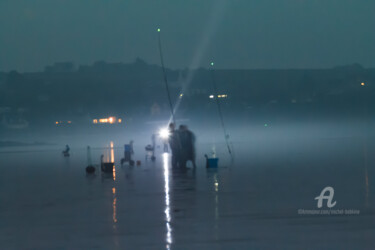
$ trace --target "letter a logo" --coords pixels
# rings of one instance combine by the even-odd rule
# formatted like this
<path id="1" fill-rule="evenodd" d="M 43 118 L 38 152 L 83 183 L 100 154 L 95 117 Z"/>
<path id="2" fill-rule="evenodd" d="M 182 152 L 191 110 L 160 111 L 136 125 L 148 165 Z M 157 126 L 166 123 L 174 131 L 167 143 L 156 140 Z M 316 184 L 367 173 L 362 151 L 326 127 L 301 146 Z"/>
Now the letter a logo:
<path id="1" fill-rule="evenodd" d="M 327 201 L 327 207 L 330 208 L 334 207 L 336 204 L 336 200 L 333 204 L 332 201 L 334 194 L 334 189 L 331 187 L 326 187 L 321 191 L 320 196 L 315 197 L 315 200 L 318 200 L 317 208 L 321 208 L 323 204 L 323 199 L 326 199 Z M 328 192 L 330 193 L 328 195 L 324 195 Z"/>

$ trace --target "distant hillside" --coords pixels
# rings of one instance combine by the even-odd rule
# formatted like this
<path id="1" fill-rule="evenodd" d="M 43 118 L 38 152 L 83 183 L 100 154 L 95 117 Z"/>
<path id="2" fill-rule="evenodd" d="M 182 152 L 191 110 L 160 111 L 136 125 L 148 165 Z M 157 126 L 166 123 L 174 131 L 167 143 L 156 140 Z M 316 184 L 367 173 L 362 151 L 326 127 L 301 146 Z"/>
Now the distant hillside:
<path id="1" fill-rule="evenodd" d="M 219 94 L 224 96 L 220 99 L 224 110 L 228 115 L 245 117 L 270 113 L 279 114 L 308 114 L 312 115 L 330 112 L 335 113 L 356 114 L 365 107 L 370 112 L 374 102 L 375 69 L 365 69 L 357 64 L 329 69 L 281 70 L 216 70 L 200 69 L 192 71 L 184 70 L 167 70 L 173 102 L 182 99 L 177 115 L 182 117 L 197 114 L 205 116 L 216 111 L 216 105 L 213 95 L 213 76 L 217 85 Z M 90 66 L 80 66 L 76 68 L 72 63 L 60 63 L 46 67 L 44 72 L 21 74 L 17 72 L 0 73 L 0 117 L 3 123 L 8 121 L 27 120 L 32 124 L 64 119 L 81 119 L 89 121 L 93 118 L 111 115 L 137 119 L 141 117 L 158 119 L 170 114 L 161 68 L 156 65 L 150 65 L 138 58 L 133 64 L 97 62 Z"/>

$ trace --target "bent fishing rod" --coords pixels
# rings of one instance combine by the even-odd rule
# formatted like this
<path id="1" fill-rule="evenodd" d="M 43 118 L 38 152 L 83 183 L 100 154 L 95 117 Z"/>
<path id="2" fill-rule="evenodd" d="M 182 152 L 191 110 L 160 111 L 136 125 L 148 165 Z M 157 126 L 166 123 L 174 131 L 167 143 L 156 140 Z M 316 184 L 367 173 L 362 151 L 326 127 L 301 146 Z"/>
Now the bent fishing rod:
<path id="1" fill-rule="evenodd" d="M 229 136 L 227 133 L 226 127 L 225 125 L 223 116 L 220 102 L 218 98 L 218 94 L 217 87 L 215 79 L 214 70 L 213 68 L 214 64 L 212 61 L 210 69 L 213 87 L 214 93 L 214 98 L 216 101 L 217 106 L 220 119 L 221 123 L 227 148 L 233 162 L 233 158 L 232 151 L 229 144 Z"/>

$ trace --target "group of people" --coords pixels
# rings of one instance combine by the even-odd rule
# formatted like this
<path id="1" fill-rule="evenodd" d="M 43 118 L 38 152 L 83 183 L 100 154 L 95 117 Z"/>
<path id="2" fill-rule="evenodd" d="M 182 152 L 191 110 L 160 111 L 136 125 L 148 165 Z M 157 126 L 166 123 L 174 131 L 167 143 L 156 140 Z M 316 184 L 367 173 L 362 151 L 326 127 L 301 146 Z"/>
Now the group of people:
<path id="1" fill-rule="evenodd" d="M 195 135 L 190 131 L 186 125 L 180 125 L 178 130 L 175 128 L 175 124 L 171 123 L 169 126 L 169 143 L 172 155 L 172 167 L 175 168 L 179 167 L 182 168 L 186 168 L 187 161 L 191 161 L 194 168 L 196 167 L 195 158 Z"/>

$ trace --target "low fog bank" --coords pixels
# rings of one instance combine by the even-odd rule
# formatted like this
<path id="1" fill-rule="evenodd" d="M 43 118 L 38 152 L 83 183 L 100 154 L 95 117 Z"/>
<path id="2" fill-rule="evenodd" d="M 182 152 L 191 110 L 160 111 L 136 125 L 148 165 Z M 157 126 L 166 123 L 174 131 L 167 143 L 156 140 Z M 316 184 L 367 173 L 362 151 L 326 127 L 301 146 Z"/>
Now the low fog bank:
<path id="1" fill-rule="evenodd" d="M 230 143 L 239 145 L 249 143 L 254 148 L 267 146 L 270 150 L 280 151 L 285 147 L 306 147 L 310 144 L 316 143 L 323 144 L 330 140 L 340 141 L 345 140 L 372 140 L 374 136 L 374 129 L 375 124 L 374 120 L 352 119 L 323 119 L 317 120 L 285 119 L 272 119 L 268 117 L 257 117 L 250 121 L 244 122 L 240 119 L 224 117 L 224 123 Z M 121 147 L 133 139 L 136 146 L 142 149 L 151 142 L 152 133 L 157 135 L 157 144 L 162 145 L 162 141 L 158 134 L 160 130 L 168 126 L 168 119 L 164 120 L 157 120 L 145 121 L 139 124 L 107 124 L 84 126 L 56 126 L 42 129 L 6 130 L 1 132 L 0 151 L 19 150 L 30 150 L 37 147 L 52 150 L 60 150 L 67 144 L 72 148 L 82 149 L 89 145 L 93 147 L 104 147 L 112 141 L 116 147 Z M 218 116 L 212 116 L 208 119 L 176 119 L 177 125 L 186 124 L 196 135 L 197 148 L 210 148 L 214 147 L 225 148 L 225 139 L 223 127 Z"/>

